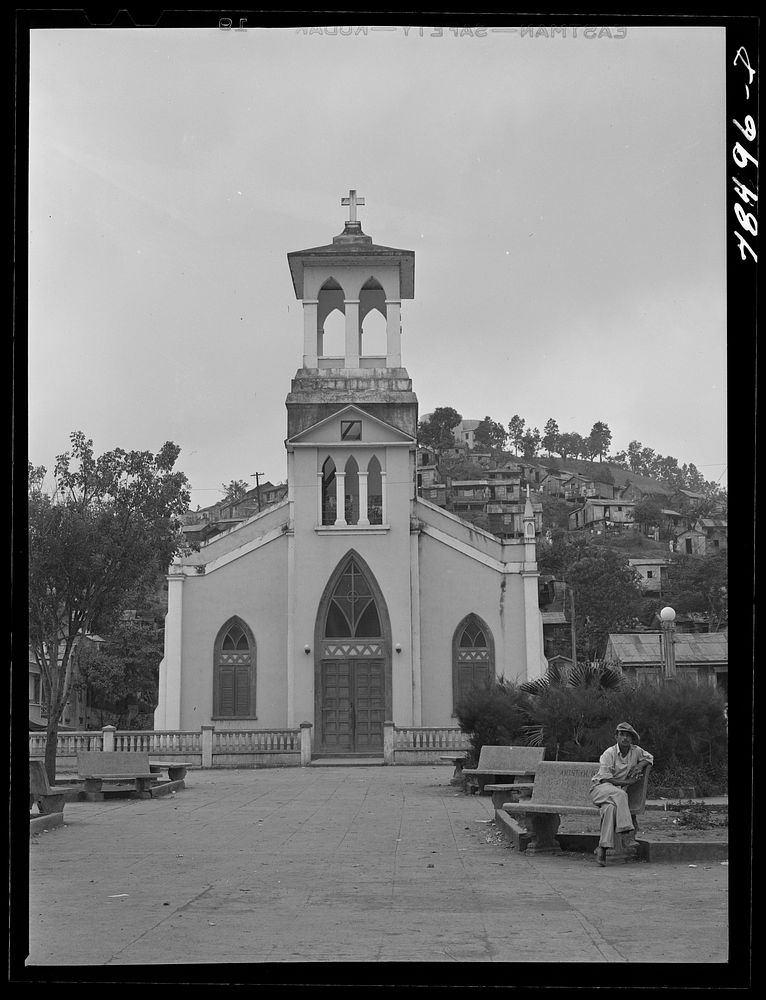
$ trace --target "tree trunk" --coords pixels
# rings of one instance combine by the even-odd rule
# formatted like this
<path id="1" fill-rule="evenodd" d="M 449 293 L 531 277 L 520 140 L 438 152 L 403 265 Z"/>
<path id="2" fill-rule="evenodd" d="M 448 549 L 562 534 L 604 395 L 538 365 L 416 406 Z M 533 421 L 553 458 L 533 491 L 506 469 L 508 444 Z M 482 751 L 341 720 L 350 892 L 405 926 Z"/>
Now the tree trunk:
<path id="1" fill-rule="evenodd" d="M 46 726 L 45 767 L 49 782 L 52 786 L 55 783 L 58 729 L 58 719 L 49 714 Z"/>

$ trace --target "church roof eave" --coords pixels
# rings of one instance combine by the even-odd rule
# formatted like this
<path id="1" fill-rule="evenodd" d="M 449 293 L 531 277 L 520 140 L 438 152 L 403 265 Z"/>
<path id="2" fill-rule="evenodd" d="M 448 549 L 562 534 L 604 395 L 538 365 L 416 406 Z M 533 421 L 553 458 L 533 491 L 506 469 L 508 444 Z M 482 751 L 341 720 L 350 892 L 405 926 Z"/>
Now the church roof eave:
<path id="1" fill-rule="evenodd" d="M 402 298 L 414 299 L 414 251 L 388 247 L 372 244 L 363 244 L 356 248 L 349 244 L 331 245 L 290 252 L 287 256 L 296 297 L 302 300 L 304 292 L 303 283 L 305 265 L 320 266 L 325 265 L 340 266 L 349 265 L 358 266 L 368 264 L 372 266 L 385 264 L 399 267 L 400 275 L 400 294 Z"/>

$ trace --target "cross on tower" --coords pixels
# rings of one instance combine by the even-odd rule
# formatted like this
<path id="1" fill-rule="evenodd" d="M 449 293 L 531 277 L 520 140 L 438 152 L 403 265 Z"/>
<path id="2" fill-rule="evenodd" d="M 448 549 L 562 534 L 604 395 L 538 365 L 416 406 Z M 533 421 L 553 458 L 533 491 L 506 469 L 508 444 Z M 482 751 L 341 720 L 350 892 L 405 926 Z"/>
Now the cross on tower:
<path id="1" fill-rule="evenodd" d="M 356 212 L 357 206 L 366 204 L 364 197 L 357 197 L 356 190 L 352 188 L 349 193 L 349 197 L 342 197 L 341 202 L 342 206 L 350 205 L 350 217 L 349 222 L 357 222 L 357 217 Z"/>

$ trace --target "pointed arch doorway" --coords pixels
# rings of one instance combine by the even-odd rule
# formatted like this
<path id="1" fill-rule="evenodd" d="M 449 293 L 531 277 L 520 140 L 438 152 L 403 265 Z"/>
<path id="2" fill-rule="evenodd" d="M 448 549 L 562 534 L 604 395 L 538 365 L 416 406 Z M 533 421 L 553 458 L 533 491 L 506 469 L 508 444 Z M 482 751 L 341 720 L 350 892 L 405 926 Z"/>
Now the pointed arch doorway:
<path id="1" fill-rule="evenodd" d="M 383 756 L 383 721 L 391 716 L 392 707 L 391 687 L 390 628 L 387 608 L 381 592 L 368 566 L 356 552 L 352 551 L 342 560 L 329 580 L 318 609 L 315 634 L 315 685 L 316 755 L 321 756 Z"/>

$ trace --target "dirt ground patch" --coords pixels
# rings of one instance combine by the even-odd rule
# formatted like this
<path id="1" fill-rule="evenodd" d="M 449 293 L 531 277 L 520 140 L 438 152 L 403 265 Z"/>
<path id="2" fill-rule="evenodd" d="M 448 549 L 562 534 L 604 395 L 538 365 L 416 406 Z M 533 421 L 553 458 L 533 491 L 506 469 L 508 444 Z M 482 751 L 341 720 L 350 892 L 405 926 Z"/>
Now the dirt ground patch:
<path id="1" fill-rule="evenodd" d="M 710 810 L 705 811 L 687 810 L 669 810 L 647 810 L 638 816 L 639 838 L 647 840 L 663 840 L 728 841 L 728 813 Z M 599 830 L 598 818 L 570 816 L 563 816 L 559 832 L 597 834 Z"/>

